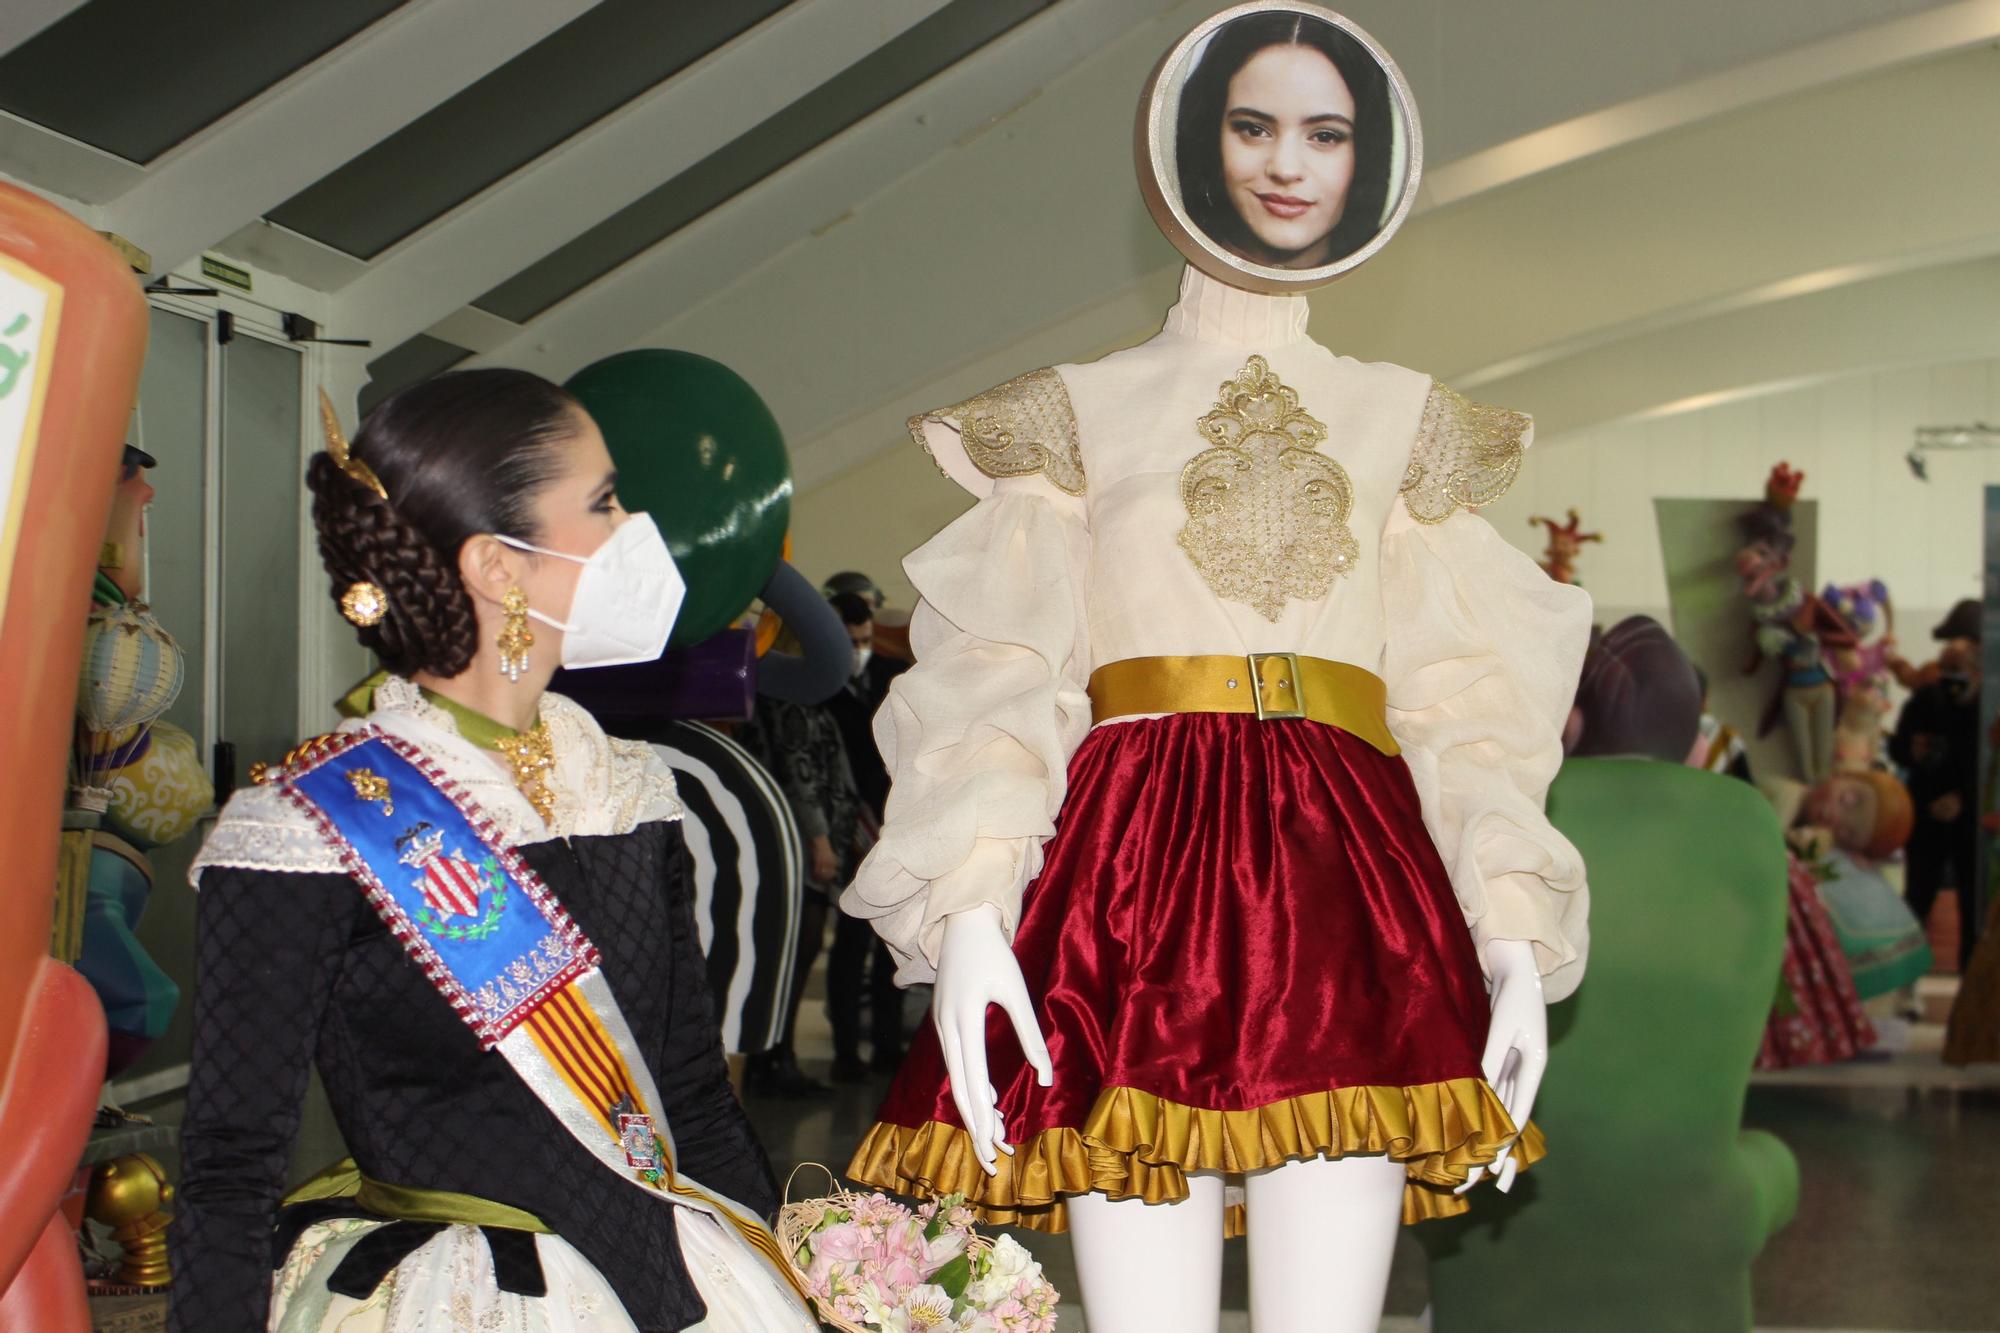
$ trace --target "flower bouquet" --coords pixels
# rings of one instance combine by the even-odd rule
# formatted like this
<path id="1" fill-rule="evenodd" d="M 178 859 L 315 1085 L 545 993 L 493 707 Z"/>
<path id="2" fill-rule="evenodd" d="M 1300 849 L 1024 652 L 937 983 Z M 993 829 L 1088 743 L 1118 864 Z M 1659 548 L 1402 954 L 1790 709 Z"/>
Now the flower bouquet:
<path id="1" fill-rule="evenodd" d="M 823 1321 L 847 1333 L 1055 1333 L 1058 1295 L 1027 1251 L 1007 1235 L 990 1240 L 975 1233 L 972 1212 L 958 1195 L 942 1196 L 913 1209 L 879 1193 L 840 1192 L 784 1206 L 779 1218 L 777 1237 Z"/>

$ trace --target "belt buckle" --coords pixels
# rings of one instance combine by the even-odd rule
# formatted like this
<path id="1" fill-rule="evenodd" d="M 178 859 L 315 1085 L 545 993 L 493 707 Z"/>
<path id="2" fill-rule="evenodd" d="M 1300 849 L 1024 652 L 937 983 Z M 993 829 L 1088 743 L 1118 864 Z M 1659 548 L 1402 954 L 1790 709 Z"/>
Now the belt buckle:
<path id="1" fill-rule="evenodd" d="M 1268 652 L 1247 654 L 1254 691 L 1258 721 L 1303 720 L 1307 716 L 1297 653 L 1289 652 Z M 1281 674 L 1274 680 L 1266 681 L 1265 668 L 1267 663 L 1278 663 Z"/>

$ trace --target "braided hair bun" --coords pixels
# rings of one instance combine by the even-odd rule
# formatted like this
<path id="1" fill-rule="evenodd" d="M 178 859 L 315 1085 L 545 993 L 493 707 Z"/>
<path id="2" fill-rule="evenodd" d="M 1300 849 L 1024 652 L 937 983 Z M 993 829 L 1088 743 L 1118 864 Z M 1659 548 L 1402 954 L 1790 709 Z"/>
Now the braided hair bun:
<path id="1" fill-rule="evenodd" d="M 358 629 L 359 640 L 392 672 L 456 676 L 470 666 L 478 647 L 478 613 L 458 571 L 458 554 L 467 538 L 497 532 L 532 542 L 539 536 L 533 516 L 535 494 L 561 469 L 560 443 L 575 433 L 584 410 L 565 389 L 520 369 L 484 369 L 448 373 L 403 390 L 370 411 L 350 446 L 350 456 L 368 464 L 389 495 L 386 500 L 323 452 L 313 455 L 307 473 L 318 543 L 336 603 L 351 584 L 371 581 L 385 592 L 386 612 L 376 624 Z"/>

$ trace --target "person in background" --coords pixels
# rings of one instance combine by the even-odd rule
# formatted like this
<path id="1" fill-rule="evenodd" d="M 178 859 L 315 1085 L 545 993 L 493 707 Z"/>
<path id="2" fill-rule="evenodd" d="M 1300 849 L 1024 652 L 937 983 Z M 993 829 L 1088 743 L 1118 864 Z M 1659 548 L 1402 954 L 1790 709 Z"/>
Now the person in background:
<path id="1" fill-rule="evenodd" d="M 862 843 L 861 806 L 839 725 L 825 704 L 805 705 L 759 693 L 755 714 L 737 737 L 770 771 L 789 802 L 806 850 L 805 893 L 794 967 L 794 981 L 783 1037 L 773 1049 L 751 1056 L 745 1067 L 745 1087 L 753 1094 L 805 1098 L 827 1090 L 798 1066 L 795 1049 L 797 1020 L 810 971 L 825 941 L 828 906 L 849 879 Z M 798 650 L 788 630 L 777 641 L 780 651 Z"/>
<path id="2" fill-rule="evenodd" d="M 1937 679 L 1919 686 L 1903 706 L 1890 747 L 1891 758 L 1903 768 L 1916 813 L 1915 827 L 1908 844 L 1906 900 L 1920 922 L 1926 921 L 1940 891 L 1948 884 L 1959 890 L 1962 913 L 1960 966 L 1969 960 L 1974 935 L 1970 899 L 1976 857 L 1978 765 L 1978 700 L 1981 626 L 1980 603 L 1966 598 L 1932 632 L 1942 644 Z"/>
<path id="3" fill-rule="evenodd" d="M 836 1082 L 858 1081 L 866 1071 L 860 1053 L 861 1004 L 864 993 L 869 997 L 872 1051 L 870 1063 L 877 1072 L 894 1072 L 902 1056 L 901 995 L 894 981 L 894 963 L 887 947 L 867 922 L 841 913 L 837 918 L 828 982 L 829 1002 L 836 1052 L 831 1075 Z M 853 668 L 846 686 L 824 704 L 839 726 L 862 808 L 862 819 L 870 830 L 879 828 L 891 780 L 872 736 L 872 721 L 892 682 L 909 664 L 873 653 L 874 606 L 858 592 L 835 592 L 828 599 L 847 626 L 854 645 Z"/>

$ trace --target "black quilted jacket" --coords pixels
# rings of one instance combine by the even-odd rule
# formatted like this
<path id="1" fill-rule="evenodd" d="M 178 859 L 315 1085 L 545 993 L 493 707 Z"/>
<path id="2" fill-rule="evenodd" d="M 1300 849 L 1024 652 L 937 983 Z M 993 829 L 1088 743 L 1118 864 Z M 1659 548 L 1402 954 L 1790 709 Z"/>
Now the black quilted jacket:
<path id="1" fill-rule="evenodd" d="M 478 1195 L 536 1214 L 605 1275 L 640 1330 L 679 1330 L 702 1321 L 706 1312 L 679 1255 L 673 1209 L 610 1174 L 553 1118 L 498 1053 L 485 1053 L 344 876 L 209 868 L 203 875 L 199 900 L 192 1073 L 182 1138 L 183 1176 L 170 1238 L 176 1271 L 169 1326 L 180 1333 L 233 1333 L 265 1329 L 273 1265 L 274 1220 L 310 1067 L 316 1061 L 342 1133 L 362 1172 L 384 1182 Z M 603 970 L 654 1075 L 685 1174 L 762 1214 L 777 1207 L 770 1167 L 729 1087 L 695 928 L 680 826 L 658 821 L 622 835 L 559 840 L 523 847 L 523 854 L 602 952 Z"/>

